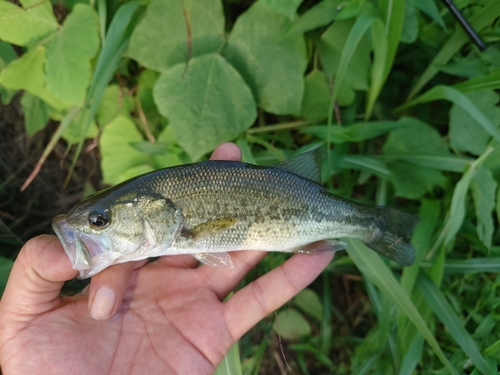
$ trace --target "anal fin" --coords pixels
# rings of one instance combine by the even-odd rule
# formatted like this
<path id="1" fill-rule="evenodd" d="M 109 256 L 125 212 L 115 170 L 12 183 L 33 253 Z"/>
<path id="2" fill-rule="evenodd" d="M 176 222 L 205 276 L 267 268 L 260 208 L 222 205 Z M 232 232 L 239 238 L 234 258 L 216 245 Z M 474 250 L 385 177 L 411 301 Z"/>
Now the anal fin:
<path id="1" fill-rule="evenodd" d="M 310 254 L 314 254 L 329 253 L 343 250 L 347 247 L 346 243 L 336 240 L 321 240 L 323 241 L 318 241 L 310 243 L 306 245 L 295 248 L 290 250 L 290 252 L 297 253 Z"/>
<path id="2" fill-rule="evenodd" d="M 193 255 L 196 259 L 202 263 L 212 267 L 224 268 L 225 269 L 230 269 L 234 268 L 230 255 L 226 252 L 219 252 L 215 253 L 198 253 Z"/>

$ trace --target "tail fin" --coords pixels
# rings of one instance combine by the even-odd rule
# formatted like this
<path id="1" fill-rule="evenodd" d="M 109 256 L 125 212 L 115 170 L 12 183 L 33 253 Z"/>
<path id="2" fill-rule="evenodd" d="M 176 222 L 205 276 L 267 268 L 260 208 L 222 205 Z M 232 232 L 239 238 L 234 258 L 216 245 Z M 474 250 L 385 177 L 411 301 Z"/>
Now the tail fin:
<path id="1" fill-rule="evenodd" d="M 378 207 L 379 213 L 378 227 L 369 238 L 366 238 L 362 241 L 370 248 L 403 266 L 409 266 L 413 264 L 415 257 L 415 251 L 410 241 L 413 230 L 416 225 L 420 220 L 418 216 L 405 213 L 396 209 L 387 207 Z"/>

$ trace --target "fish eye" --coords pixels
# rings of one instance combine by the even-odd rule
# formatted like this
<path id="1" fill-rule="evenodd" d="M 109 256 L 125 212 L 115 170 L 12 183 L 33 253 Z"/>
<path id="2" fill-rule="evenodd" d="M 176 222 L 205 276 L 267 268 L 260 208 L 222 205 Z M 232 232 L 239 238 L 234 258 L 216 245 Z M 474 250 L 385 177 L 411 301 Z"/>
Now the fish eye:
<path id="1" fill-rule="evenodd" d="M 95 229 L 103 229 L 108 226 L 109 222 L 108 214 L 103 210 L 94 210 L 90 212 L 88 220 L 91 227 Z"/>

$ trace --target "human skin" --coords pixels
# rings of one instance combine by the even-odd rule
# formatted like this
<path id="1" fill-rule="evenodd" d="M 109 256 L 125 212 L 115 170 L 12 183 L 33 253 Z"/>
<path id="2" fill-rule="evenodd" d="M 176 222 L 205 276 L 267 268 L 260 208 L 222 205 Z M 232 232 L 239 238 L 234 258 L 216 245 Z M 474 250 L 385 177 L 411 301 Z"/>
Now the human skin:
<path id="1" fill-rule="evenodd" d="M 228 270 L 204 266 L 198 267 L 198 261 L 188 255 L 164 257 L 150 263 L 143 261 L 115 265 L 94 276 L 90 285 L 81 293 L 71 297 L 59 295 L 64 282 L 73 278 L 79 273 L 73 269 L 57 237 L 44 235 L 32 239 L 25 244 L 14 264 L 3 296 L 0 302 L 0 364 L 3 375 L 43 374 L 212 374 L 233 344 L 259 321 L 285 303 L 314 280 L 331 261 L 334 252 L 313 255 L 295 254 L 281 265 L 237 291 L 228 301 L 222 302 L 242 279 L 264 256 L 263 252 L 243 251 L 230 254 L 235 268 Z M 211 159 L 240 160 L 242 154 L 236 145 L 228 143 L 218 146 Z"/>

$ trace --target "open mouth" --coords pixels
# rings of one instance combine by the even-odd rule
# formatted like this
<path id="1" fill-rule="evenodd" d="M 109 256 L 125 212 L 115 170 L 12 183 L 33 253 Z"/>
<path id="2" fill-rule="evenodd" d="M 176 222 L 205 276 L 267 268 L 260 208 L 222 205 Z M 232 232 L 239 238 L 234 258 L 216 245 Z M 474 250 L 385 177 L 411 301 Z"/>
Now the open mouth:
<path id="1" fill-rule="evenodd" d="M 95 267 L 104 253 L 102 252 L 106 248 L 105 244 L 101 243 L 101 240 L 94 235 L 82 232 L 67 223 L 66 219 L 67 215 L 58 215 L 53 221 L 52 227 L 61 242 L 66 253 L 70 259 L 73 269 L 80 271 L 80 277 L 88 277 L 92 274 L 96 273 Z"/>

